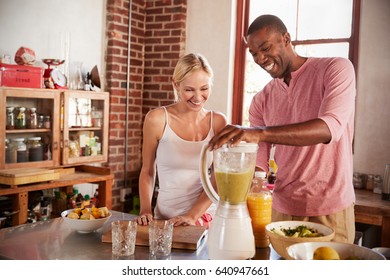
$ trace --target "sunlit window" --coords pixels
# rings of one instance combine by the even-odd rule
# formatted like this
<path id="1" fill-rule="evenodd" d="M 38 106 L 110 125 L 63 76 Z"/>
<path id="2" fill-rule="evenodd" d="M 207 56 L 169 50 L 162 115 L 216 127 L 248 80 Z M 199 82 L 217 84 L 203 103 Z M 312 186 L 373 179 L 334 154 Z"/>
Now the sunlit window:
<path id="1" fill-rule="evenodd" d="M 359 0 L 253 0 L 246 0 L 249 5 L 249 13 L 243 9 L 244 17 L 249 25 L 258 16 L 264 14 L 273 14 L 281 18 L 286 25 L 291 37 L 293 45 L 297 53 L 303 56 L 322 57 L 338 56 L 348 58 L 353 62 L 354 57 L 351 53 L 351 49 L 353 50 L 356 39 L 357 34 L 352 34 L 353 29 L 357 33 L 357 28 L 353 26 L 354 13 L 357 13 L 356 6 Z M 234 117 L 235 113 L 240 113 L 240 109 L 233 113 L 233 122 L 239 123 L 240 119 L 242 124 L 249 126 L 248 115 L 248 110 L 253 96 L 263 88 L 271 79 L 270 75 L 253 62 L 253 59 L 245 45 L 242 47 L 246 49 L 245 60 L 245 73 L 234 73 L 244 78 L 244 97 L 241 104 L 237 104 L 234 106 L 242 106 L 242 116 Z M 238 91 L 233 94 L 240 94 Z M 237 36 L 243 36 L 243 34 Z"/>

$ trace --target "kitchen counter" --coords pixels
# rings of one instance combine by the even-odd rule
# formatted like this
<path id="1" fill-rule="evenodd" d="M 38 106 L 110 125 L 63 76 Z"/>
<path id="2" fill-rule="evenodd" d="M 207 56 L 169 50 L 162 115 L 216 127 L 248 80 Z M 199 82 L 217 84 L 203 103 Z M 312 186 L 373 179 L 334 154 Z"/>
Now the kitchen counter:
<path id="1" fill-rule="evenodd" d="M 71 230 L 64 222 L 61 218 L 57 218 L 30 224 L 25 224 L 17 226 L 6 228 L 0 230 L 0 259 L 33 260 L 50 260 L 54 259 L 65 260 L 106 260 L 115 259 L 111 252 L 111 244 L 101 242 L 102 234 L 110 230 L 110 222 L 114 220 L 123 219 L 134 219 L 133 215 L 112 211 L 113 215 L 103 228 L 92 233 L 82 234 Z M 190 250 L 173 249 L 169 259 L 176 260 L 208 260 L 208 255 L 206 237 L 196 251 Z M 268 260 L 279 259 L 281 258 L 271 247 L 264 249 L 257 249 L 254 259 Z M 151 259 L 147 246 L 136 246 L 135 253 L 130 259 L 143 260 Z"/>

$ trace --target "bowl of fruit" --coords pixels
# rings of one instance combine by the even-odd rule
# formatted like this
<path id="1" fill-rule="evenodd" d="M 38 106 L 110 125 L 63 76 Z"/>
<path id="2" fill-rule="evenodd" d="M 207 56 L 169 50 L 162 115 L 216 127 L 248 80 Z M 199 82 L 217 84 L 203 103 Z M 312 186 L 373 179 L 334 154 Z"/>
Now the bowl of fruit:
<path id="1" fill-rule="evenodd" d="M 266 233 L 270 240 L 271 244 L 273 248 L 282 258 L 287 259 L 291 259 L 288 253 L 286 248 L 296 243 L 311 242 L 316 242 L 329 241 L 333 239 L 335 233 L 333 229 L 327 226 L 318 223 L 301 221 L 281 221 L 277 222 L 273 222 L 265 226 Z"/>
<path id="2" fill-rule="evenodd" d="M 291 259 L 300 260 L 385 260 L 384 256 L 376 251 L 366 247 L 353 244 L 337 242 L 305 242 L 303 243 L 299 243 L 292 245 L 287 248 L 287 252 Z"/>
<path id="3" fill-rule="evenodd" d="M 78 208 L 66 210 L 61 213 L 61 216 L 66 224 L 72 229 L 77 231 L 81 233 L 89 233 L 102 228 L 105 223 L 109 220 L 112 214 L 108 211 L 107 207 L 99 207 L 101 208 L 94 207 L 89 208 Z"/>

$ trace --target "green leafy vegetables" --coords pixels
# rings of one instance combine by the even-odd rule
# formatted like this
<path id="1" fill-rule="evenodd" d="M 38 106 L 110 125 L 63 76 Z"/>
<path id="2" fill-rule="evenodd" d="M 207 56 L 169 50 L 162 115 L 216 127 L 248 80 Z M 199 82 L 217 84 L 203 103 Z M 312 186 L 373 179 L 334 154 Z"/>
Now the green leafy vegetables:
<path id="1" fill-rule="evenodd" d="M 275 233 L 283 236 L 292 237 L 319 237 L 324 235 L 320 233 L 316 230 L 316 229 L 308 227 L 304 225 L 300 225 L 293 229 L 289 227 L 288 229 L 284 228 L 277 229 L 273 228 L 271 231 Z"/>

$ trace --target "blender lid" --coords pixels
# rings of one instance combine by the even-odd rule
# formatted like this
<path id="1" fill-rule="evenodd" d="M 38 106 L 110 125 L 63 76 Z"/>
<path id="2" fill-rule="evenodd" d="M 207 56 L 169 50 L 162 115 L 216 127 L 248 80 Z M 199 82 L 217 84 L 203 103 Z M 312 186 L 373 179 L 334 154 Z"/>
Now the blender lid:
<path id="1" fill-rule="evenodd" d="M 258 148 L 258 144 L 256 143 L 240 142 L 240 143 L 232 147 L 233 146 L 229 146 L 229 144 L 225 144 L 219 149 L 225 150 L 229 152 L 245 153 L 249 153 L 256 152 Z"/>

